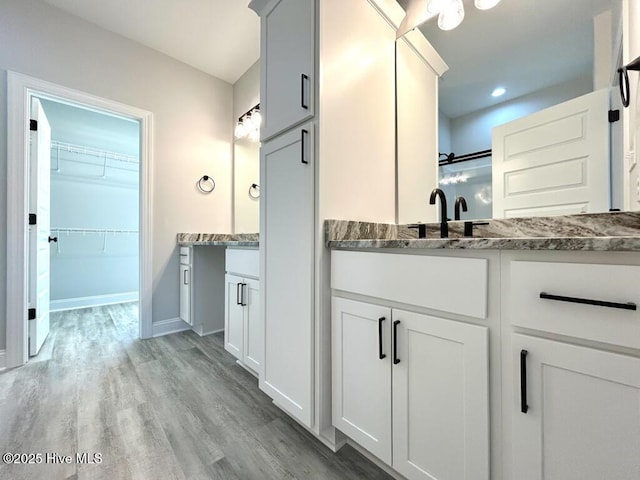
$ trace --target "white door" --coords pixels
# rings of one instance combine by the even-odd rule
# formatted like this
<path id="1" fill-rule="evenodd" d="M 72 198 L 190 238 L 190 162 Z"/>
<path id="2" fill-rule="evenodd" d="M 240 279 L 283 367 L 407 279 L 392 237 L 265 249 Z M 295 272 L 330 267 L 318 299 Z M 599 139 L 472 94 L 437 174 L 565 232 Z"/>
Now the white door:
<path id="1" fill-rule="evenodd" d="M 180 265 L 180 319 L 191 325 L 194 323 L 191 313 L 191 268 L 187 265 Z"/>
<path id="2" fill-rule="evenodd" d="M 489 480 L 489 414 L 488 373 L 488 328 L 399 310 L 393 310 L 392 343 L 397 343 L 397 348 L 392 349 L 393 373 L 393 467 L 410 480 Z"/>
<path id="3" fill-rule="evenodd" d="M 244 363 L 256 372 L 260 374 L 263 360 L 264 342 L 264 337 L 262 325 L 262 318 L 260 314 L 260 282 L 257 280 L 245 279 L 243 288 L 244 318 Z"/>
<path id="4" fill-rule="evenodd" d="M 264 113 L 261 136 L 263 141 L 313 115 L 314 81 L 315 0 L 273 0 L 262 14 L 261 33 L 261 64 L 263 83 L 261 87 L 261 101 Z"/>
<path id="5" fill-rule="evenodd" d="M 513 421 L 512 440 L 512 467 L 511 478 L 521 480 L 628 480 L 640 478 L 640 358 L 623 355 L 522 335 L 513 334 L 512 360 L 514 367 L 511 409 Z"/>
<path id="6" fill-rule="evenodd" d="M 31 105 L 30 153 L 29 212 L 36 215 L 36 224 L 29 227 L 29 304 L 30 311 L 29 319 L 29 356 L 37 355 L 49 332 L 50 271 L 50 247 L 49 243 L 50 229 L 50 154 L 51 129 L 49 123 L 39 100 L 33 98 Z M 35 315 L 31 315 L 31 309 L 35 309 Z"/>
<path id="7" fill-rule="evenodd" d="M 610 157 L 608 112 L 609 108 L 609 89 L 603 89 L 568 101 L 494 128 L 492 141 L 493 157 L 493 218 L 552 215 L 607 211 L 610 207 Z"/>
<path id="8" fill-rule="evenodd" d="M 261 145 L 261 237 L 260 244 L 262 263 L 260 276 L 262 289 L 265 343 L 264 376 L 260 378 L 260 388 L 273 398 L 278 405 L 309 427 L 313 425 L 314 283 L 315 238 L 314 233 L 314 150 L 313 123 L 307 123 Z"/>
<path id="9" fill-rule="evenodd" d="M 243 355 L 244 335 L 243 278 L 233 275 L 225 274 L 225 349 L 232 354 L 238 359 L 243 361 Z"/>
<path id="10" fill-rule="evenodd" d="M 332 423 L 338 429 L 386 463 L 391 465 L 391 365 L 390 338 L 391 308 L 334 297 L 332 301 Z"/>

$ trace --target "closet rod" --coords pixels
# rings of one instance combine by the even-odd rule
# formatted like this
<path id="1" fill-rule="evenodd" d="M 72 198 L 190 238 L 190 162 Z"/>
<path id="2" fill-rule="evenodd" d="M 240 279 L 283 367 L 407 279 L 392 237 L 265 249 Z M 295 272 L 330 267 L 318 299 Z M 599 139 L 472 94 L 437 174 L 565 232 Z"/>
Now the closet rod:
<path id="1" fill-rule="evenodd" d="M 120 161 L 122 162 L 139 164 L 139 159 L 135 156 L 122 154 L 115 152 L 96 149 L 79 145 L 56 141 L 51 141 L 51 149 L 66 151 L 72 153 L 96 156 L 100 158 Z"/>
<path id="2" fill-rule="evenodd" d="M 71 228 L 57 227 L 53 227 L 49 229 L 53 232 L 62 233 L 66 233 L 101 234 L 137 234 L 140 232 L 137 230 L 109 229 L 80 228 Z"/>

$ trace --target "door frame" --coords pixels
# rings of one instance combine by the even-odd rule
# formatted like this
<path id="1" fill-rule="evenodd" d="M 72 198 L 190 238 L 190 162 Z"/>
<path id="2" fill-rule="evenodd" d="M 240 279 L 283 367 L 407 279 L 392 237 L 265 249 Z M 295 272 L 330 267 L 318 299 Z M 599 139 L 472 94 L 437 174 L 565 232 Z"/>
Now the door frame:
<path id="1" fill-rule="evenodd" d="M 140 122 L 140 166 L 139 213 L 140 217 L 139 236 L 139 338 L 150 338 L 152 334 L 152 211 L 151 204 L 153 191 L 152 160 L 153 133 L 152 128 L 153 113 L 144 110 L 8 70 L 7 75 L 7 277 L 6 331 L 6 368 L 24 365 L 28 360 L 28 322 L 27 318 L 28 298 L 28 217 L 29 159 L 28 155 L 30 103 L 33 96 L 96 109 Z"/>

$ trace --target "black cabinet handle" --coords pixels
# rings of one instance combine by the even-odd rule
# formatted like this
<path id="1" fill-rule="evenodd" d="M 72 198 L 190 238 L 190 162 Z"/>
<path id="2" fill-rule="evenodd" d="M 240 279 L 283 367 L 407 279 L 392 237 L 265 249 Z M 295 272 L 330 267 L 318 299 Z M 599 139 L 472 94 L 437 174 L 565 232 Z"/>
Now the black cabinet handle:
<path id="1" fill-rule="evenodd" d="M 383 353 L 383 322 L 387 319 L 384 317 L 380 317 L 378 320 L 378 339 L 379 359 L 382 359 L 386 358 L 386 354 Z"/>
<path id="2" fill-rule="evenodd" d="M 301 107 L 308 110 L 308 105 L 305 100 L 305 90 L 306 82 L 309 78 L 306 74 L 302 73 L 301 76 Z"/>
<path id="3" fill-rule="evenodd" d="M 398 354 L 397 339 L 397 327 L 400 322 L 401 321 L 397 320 L 393 322 L 393 363 L 396 364 L 400 363 L 400 359 L 398 357 L 397 352 Z"/>
<path id="4" fill-rule="evenodd" d="M 543 292 L 539 294 L 539 298 L 574 303 L 591 305 L 612 308 L 631 310 L 635 311 L 637 308 L 636 304 L 631 302 L 625 303 L 620 303 L 596 300 L 574 297 L 554 295 Z"/>
<path id="5" fill-rule="evenodd" d="M 521 408 L 521 412 L 525 414 L 528 412 L 529 407 L 527 403 L 527 380 L 526 376 L 527 372 L 526 365 L 526 358 L 528 354 L 528 350 L 521 350 L 520 355 L 520 370 Z"/>
<path id="6" fill-rule="evenodd" d="M 183 283 L 184 285 L 188 285 L 188 271 L 186 268 L 183 272 Z"/>
<path id="7" fill-rule="evenodd" d="M 58 240 L 58 237 L 53 237 L 49 236 L 48 238 L 48 242 L 50 243 L 52 242 L 56 242 L 57 244 Z"/>
<path id="8" fill-rule="evenodd" d="M 309 132 L 305 129 L 301 129 L 301 163 L 304 164 L 308 164 L 308 162 L 305 157 L 306 149 L 306 138 Z"/>
<path id="9" fill-rule="evenodd" d="M 240 295 L 240 289 L 242 284 L 241 283 L 237 283 L 236 286 L 236 304 L 238 305 L 242 305 Z"/>
<path id="10" fill-rule="evenodd" d="M 240 305 L 245 306 L 248 304 L 246 303 L 245 302 L 246 297 L 245 294 L 245 288 L 247 285 L 246 283 L 242 283 L 241 286 L 240 293 L 241 291 L 240 298 Z"/>

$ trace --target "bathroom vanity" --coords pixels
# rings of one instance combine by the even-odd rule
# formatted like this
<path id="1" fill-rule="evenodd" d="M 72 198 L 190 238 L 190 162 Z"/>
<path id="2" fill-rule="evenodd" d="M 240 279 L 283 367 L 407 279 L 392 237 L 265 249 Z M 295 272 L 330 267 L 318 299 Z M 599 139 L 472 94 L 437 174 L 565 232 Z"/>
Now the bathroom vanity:
<path id="1" fill-rule="evenodd" d="M 530 237 L 419 239 L 405 237 L 414 233 L 402 227 L 327 221 L 327 246 L 331 249 L 333 422 L 337 429 L 409 479 L 623 479 L 636 478 L 640 470 L 637 453 L 640 446 L 640 299 L 640 215 L 624 213 L 502 221 L 484 228 L 515 232 L 536 226 L 538 232 L 557 232 L 554 236 Z M 592 237 L 594 230 L 608 236 Z M 438 224 L 426 228 L 438 232 Z"/>

